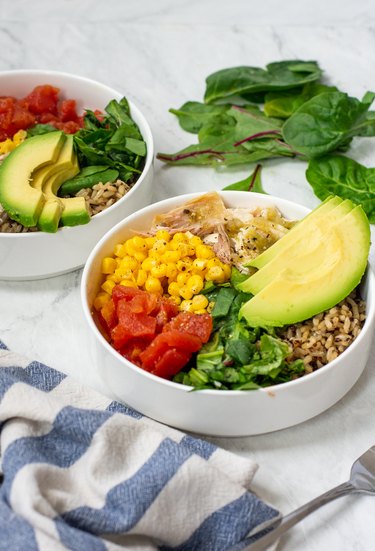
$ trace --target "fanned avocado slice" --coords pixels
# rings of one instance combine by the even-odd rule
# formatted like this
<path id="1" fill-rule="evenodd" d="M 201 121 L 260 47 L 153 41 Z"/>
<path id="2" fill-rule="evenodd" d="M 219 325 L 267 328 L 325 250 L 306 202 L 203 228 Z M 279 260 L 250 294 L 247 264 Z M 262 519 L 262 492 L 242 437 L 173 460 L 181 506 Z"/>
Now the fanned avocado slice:
<path id="1" fill-rule="evenodd" d="M 30 184 L 33 172 L 55 162 L 65 141 L 65 136 L 61 131 L 57 131 L 28 138 L 9 154 L 4 160 L 0 167 L 0 202 L 10 217 L 26 227 L 31 227 L 36 225 L 45 200 L 42 190 L 33 188 Z"/>
<path id="2" fill-rule="evenodd" d="M 240 309 L 240 316 L 244 317 L 250 326 L 282 326 L 299 322 L 307 319 L 338 304 L 358 285 L 365 271 L 370 247 L 370 227 L 366 215 L 360 206 L 356 206 L 333 225 L 325 229 L 321 247 L 311 251 L 312 256 L 308 262 L 304 262 L 309 252 L 309 243 L 303 240 L 298 240 L 298 232 L 294 231 L 295 247 L 292 266 L 288 266 L 290 251 L 284 255 L 284 269 L 275 275 L 275 277 Z M 302 222 L 298 227 L 303 227 Z M 322 220 L 322 230 L 324 225 Z"/>
<path id="3" fill-rule="evenodd" d="M 275 243 L 260 255 L 250 261 L 246 265 L 260 269 L 271 260 L 291 242 L 293 241 L 294 232 L 303 224 L 305 231 L 309 226 L 310 224 L 314 224 L 316 219 L 323 218 L 321 219 L 326 220 L 331 210 L 340 204 L 343 200 L 338 196 L 332 197 L 332 196 L 328 198 L 302 220 L 295 225 L 284 237 Z"/>
<path id="4" fill-rule="evenodd" d="M 259 292 L 279 274 L 284 269 L 286 265 L 297 272 L 301 270 L 313 269 L 323 258 L 326 253 L 322 245 L 325 241 L 325 236 L 330 228 L 344 217 L 348 213 L 356 206 L 349 200 L 345 200 L 329 212 L 325 218 L 325 222 L 318 218 L 312 218 L 309 223 L 304 226 L 301 221 L 302 228 L 295 232 L 293 241 L 290 237 L 288 243 L 283 247 L 279 246 L 279 252 L 267 263 L 254 274 L 239 285 L 239 289 L 248 293 L 255 294 Z M 275 243 L 281 243 L 288 234 Z"/>

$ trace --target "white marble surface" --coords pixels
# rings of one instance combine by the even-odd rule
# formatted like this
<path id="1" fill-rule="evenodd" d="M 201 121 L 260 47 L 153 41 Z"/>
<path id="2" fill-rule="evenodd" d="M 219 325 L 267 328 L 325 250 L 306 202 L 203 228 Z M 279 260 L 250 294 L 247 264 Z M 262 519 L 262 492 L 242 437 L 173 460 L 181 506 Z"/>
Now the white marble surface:
<path id="1" fill-rule="evenodd" d="M 190 136 L 181 130 L 167 108 L 177 107 L 188 99 L 200 100 L 204 92 L 204 77 L 218 68 L 243 64 L 262 66 L 271 61 L 290 58 L 315 59 L 321 64 L 329 81 L 359 98 L 368 89 L 374 89 L 375 11 L 373 0 L 353 1 L 293 0 L 282 3 L 277 0 L 252 1 L 248 0 L 120 1 L 69 0 L 55 1 L 0 0 L 0 70 L 31 68 L 63 70 L 99 80 L 123 92 L 143 110 L 151 125 L 158 151 L 172 151 L 189 143 Z M 346 397 L 328 411 L 302 425 L 272 434 L 236 439 L 213 439 L 216 443 L 237 453 L 255 458 L 260 464 L 254 488 L 266 499 L 286 513 L 347 478 L 352 461 L 375 442 L 375 347 L 363 376 Z M 13 283 L 0 281 L 0 338 L 11 348 L 84 380 L 94 386 L 98 383 L 90 368 L 86 328 L 83 322 L 79 294 L 81 270 L 70 274 L 46 280 Z M 354 497 L 343 499 L 317 512 L 284 537 L 278 548 L 283 551 L 331 549 L 337 551 L 367 551 L 375 548 L 375 500 L 370 497 Z M 187 191 L 218 189 L 246 175 L 249 171 L 214 172 L 210 169 L 167 168 L 156 162 L 154 200 Z M 267 191 L 313 208 L 318 202 L 304 178 L 304 163 L 272 161 L 263 169 L 264 185 Z M 375 167 L 375 140 L 360 140 L 351 151 L 357 160 Z"/>

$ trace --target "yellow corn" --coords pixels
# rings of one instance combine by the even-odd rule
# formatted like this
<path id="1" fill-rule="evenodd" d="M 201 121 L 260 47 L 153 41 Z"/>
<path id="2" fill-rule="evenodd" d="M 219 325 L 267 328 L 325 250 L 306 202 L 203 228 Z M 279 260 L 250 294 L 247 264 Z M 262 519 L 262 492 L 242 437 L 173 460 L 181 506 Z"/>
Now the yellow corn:
<path id="1" fill-rule="evenodd" d="M 177 232 L 172 236 L 165 230 L 159 230 L 154 237 L 144 237 L 136 235 L 114 247 L 114 257 L 104 257 L 102 264 L 102 273 L 106 276 L 100 291 L 95 300 L 94 306 L 104 304 L 110 295 L 115 284 L 137 287 L 146 291 L 169 296 L 174 303 L 179 305 L 179 309 L 201 313 L 206 312 L 212 309 L 206 297 L 201 294 L 205 281 L 212 281 L 216 283 L 223 283 L 230 278 L 231 268 L 222 262 L 215 254 L 211 247 L 205 244 L 200 237 L 194 235 L 189 232 Z"/>
<path id="2" fill-rule="evenodd" d="M 105 257 L 102 262 L 101 270 L 103 274 L 112 274 L 115 270 L 117 268 L 117 264 L 115 258 Z"/>
<path id="3" fill-rule="evenodd" d="M 110 294 L 109 294 L 105 292 L 99 292 L 97 296 L 94 301 L 94 308 L 99 311 L 110 299 L 111 298 Z"/>
<path id="4" fill-rule="evenodd" d="M 192 307 L 193 311 L 197 311 L 202 310 L 205 312 L 209 302 L 206 296 L 201 294 L 199 295 L 195 295 L 192 299 Z"/>
<path id="5" fill-rule="evenodd" d="M 111 280 L 106 280 L 102 285 L 101 287 L 103 290 L 111 295 L 113 287 L 115 286 L 115 282 Z"/>

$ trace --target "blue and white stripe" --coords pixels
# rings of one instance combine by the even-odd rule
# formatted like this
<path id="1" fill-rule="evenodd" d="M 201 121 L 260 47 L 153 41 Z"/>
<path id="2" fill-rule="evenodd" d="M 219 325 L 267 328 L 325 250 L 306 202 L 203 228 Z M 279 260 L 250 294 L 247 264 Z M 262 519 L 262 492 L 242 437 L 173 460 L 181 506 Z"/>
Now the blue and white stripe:
<path id="1" fill-rule="evenodd" d="M 1 467 L 4 477 L 0 487 L 0 550 L 35 551 L 65 550 L 84 551 L 113 551 L 123 549 L 135 551 L 161 550 L 166 551 L 222 551 L 241 547 L 241 542 L 252 529 L 279 514 L 248 490 L 257 466 L 253 462 L 225 451 L 205 441 L 197 439 L 155 422 L 125 406 L 110 400 L 56 371 L 38 362 L 30 362 L 12 353 L 0 341 L 0 431 Z"/>

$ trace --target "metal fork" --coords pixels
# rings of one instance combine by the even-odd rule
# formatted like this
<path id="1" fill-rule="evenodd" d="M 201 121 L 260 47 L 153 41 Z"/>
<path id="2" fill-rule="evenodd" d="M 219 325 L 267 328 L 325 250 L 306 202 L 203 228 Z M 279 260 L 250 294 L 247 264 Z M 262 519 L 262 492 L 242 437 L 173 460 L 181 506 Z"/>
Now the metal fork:
<path id="1" fill-rule="evenodd" d="M 375 446 L 373 446 L 357 459 L 352 466 L 349 481 L 343 483 L 328 491 L 292 512 L 285 516 L 271 521 L 262 525 L 261 529 L 250 535 L 245 541 L 249 541 L 249 545 L 242 550 L 245 551 L 263 551 L 278 540 L 281 535 L 318 508 L 340 497 L 354 493 L 360 493 L 370 495 L 375 495 Z M 254 543 L 254 537 L 267 529 L 267 533 L 259 537 Z"/>

